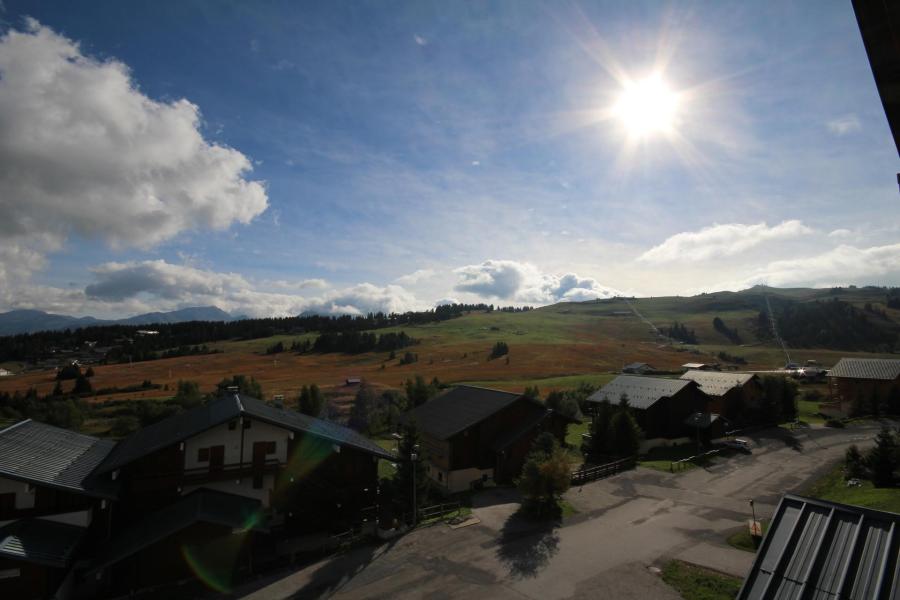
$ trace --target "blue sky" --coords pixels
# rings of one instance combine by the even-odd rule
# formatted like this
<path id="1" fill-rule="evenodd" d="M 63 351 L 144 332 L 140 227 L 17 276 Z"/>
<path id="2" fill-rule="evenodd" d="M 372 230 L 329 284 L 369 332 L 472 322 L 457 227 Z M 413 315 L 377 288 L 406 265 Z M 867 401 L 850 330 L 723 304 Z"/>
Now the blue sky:
<path id="1" fill-rule="evenodd" d="M 229 3 L 3 2 L 0 50 L 0 156 L 12 157 L 0 171 L 0 204 L 12 217 L 1 232 L 0 309 L 23 307 L 105 316 L 202 304 L 256 315 L 425 308 L 448 299 L 506 304 L 543 304 L 625 293 L 643 295 L 683 294 L 769 283 L 773 285 L 900 284 L 895 150 L 849 2 L 586 3 Z M 609 111 L 623 92 L 623 78 L 639 81 L 655 71 L 679 100 L 670 130 L 637 140 Z"/>

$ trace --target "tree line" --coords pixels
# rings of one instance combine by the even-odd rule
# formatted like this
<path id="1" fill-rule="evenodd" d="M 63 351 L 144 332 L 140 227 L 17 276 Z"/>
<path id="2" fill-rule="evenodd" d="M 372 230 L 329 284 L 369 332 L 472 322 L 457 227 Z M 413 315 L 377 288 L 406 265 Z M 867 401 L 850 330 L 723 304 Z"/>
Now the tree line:
<path id="1" fill-rule="evenodd" d="M 225 322 L 197 321 L 143 325 L 106 325 L 5 336 L 0 336 L 0 361 L 18 361 L 33 362 L 50 357 L 61 350 L 79 350 L 87 347 L 88 342 L 100 348 L 107 348 L 113 362 L 151 360 L 161 357 L 162 352 L 199 346 L 218 341 L 237 339 L 246 340 L 263 338 L 281 334 L 296 335 L 310 332 L 329 333 L 359 332 L 396 326 L 424 324 L 456 318 L 470 312 L 521 311 L 527 309 L 510 307 L 500 308 L 488 303 L 442 305 L 430 310 L 401 313 L 387 313 L 379 312 L 355 316 L 349 315 L 335 316 L 303 315 L 294 317 L 247 319 Z M 138 335 L 138 330 L 158 330 L 158 335 Z"/>

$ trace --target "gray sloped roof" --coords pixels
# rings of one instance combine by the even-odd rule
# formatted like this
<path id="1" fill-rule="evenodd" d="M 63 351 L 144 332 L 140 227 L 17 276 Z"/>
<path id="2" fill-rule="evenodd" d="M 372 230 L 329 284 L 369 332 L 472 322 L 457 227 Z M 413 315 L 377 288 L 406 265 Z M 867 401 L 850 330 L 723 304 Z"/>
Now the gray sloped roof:
<path id="1" fill-rule="evenodd" d="M 24 561 L 62 569 L 68 565 L 86 529 L 81 527 L 39 519 L 21 519 L 8 524 L 0 528 L 0 557 Z"/>
<path id="2" fill-rule="evenodd" d="M 351 446 L 382 458 L 395 459 L 393 454 L 353 430 L 335 423 L 304 415 L 295 411 L 276 408 L 254 398 L 240 394 L 228 394 L 214 401 L 181 414 L 175 415 L 136 432 L 121 441 L 97 471 L 101 473 L 112 471 L 151 453 L 179 442 L 244 415 L 293 431 L 308 433 L 342 445 Z"/>
<path id="3" fill-rule="evenodd" d="M 738 596 L 739 600 L 790 600 L 804 598 L 828 600 L 846 599 L 900 598 L 900 566 L 897 540 L 900 535 L 900 515 L 881 511 L 796 496 L 788 494 L 782 498 L 751 569 Z"/>
<path id="4" fill-rule="evenodd" d="M 91 488 L 88 479 L 92 471 L 107 457 L 115 442 L 94 437 L 26 419 L 0 431 L 0 476 L 78 493 L 106 496 L 111 494 Z"/>
<path id="5" fill-rule="evenodd" d="M 742 387 L 751 381 L 758 378 L 755 374 L 749 373 L 726 373 L 711 371 L 705 371 L 691 370 L 681 375 L 681 379 L 694 381 L 699 384 L 702 391 L 709 395 L 718 396 L 722 396 L 731 389 L 737 387 Z"/>
<path id="6" fill-rule="evenodd" d="M 618 403 L 623 394 L 627 395 L 630 407 L 641 409 L 647 409 L 663 398 L 673 396 L 687 387 L 695 384 L 689 380 L 633 375 L 619 375 L 612 381 L 590 396 L 587 401 L 600 402 L 607 400 L 613 404 Z"/>
<path id="7" fill-rule="evenodd" d="M 173 503 L 159 510 L 149 514 L 142 520 L 128 527 L 105 545 L 102 552 L 91 565 L 91 574 L 119 561 L 196 523 L 207 523 L 239 530 L 252 530 L 267 531 L 259 524 L 264 520 L 260 501 L 242 496 L 202 488 L 190 493 Z"/>
<path id="8" fill-rule="evenodd" d="M 882 380 L 894 380 L 900 377 L 900 359 L 851 358 L 843 358 L 829 371 L 829 376 L 843 378 L 871 379 Z"/>
<path id="9" fill-rule="evenodd" d="M 408 418 L 413 419 L 421 430 L 438 439 L 446 439 L 484 420 L 520 399 L 523 395 L 503 391 L 471 386 L 457 386 L 409 412 Z"/>

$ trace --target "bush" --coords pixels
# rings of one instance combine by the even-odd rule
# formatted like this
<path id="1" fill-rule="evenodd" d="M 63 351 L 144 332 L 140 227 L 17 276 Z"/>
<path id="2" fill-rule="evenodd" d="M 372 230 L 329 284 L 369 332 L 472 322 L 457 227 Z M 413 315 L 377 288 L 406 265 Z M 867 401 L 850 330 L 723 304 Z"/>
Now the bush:
<path id="1" fill-rule="evenodd" d="M 501 341 L 497 341 L 494 345 L 490 354 L 490 359 L 494 359 L 509 354 L 509 348 L 507 343 Z"/>
<path id="2" fill-rule="evenodd" d="M 567 455 L 553 434 L 545 432 L 536 437 L 523 468 L 521 475 L 517 481 L 517 486 L 523 497 L 523 508 L 527 513 L 540 517 L 550 516 L 557 512 L 559 499 L 569 488 L 571 475 Z"/>
<path id="3" fill-rule="evenodd" d="M 845 479 L 861 479 L 866 477 L 865 461 L 856 444 L 849 446 L 845 454 Z"/>

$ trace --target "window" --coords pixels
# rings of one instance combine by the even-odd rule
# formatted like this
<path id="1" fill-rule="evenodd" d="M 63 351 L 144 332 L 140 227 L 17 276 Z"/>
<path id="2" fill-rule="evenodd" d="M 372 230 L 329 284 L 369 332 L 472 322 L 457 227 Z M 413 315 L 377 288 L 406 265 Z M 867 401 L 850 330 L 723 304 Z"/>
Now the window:
<path id="1" fill-rule="evenodd" d="M 243 422 L 243 428 L 246 429 L 250 429 L 252 425 L 252 421 L 248 419 L 245 419 Z"/>
<path id="2" fill-rule="evenodd" d="M 198 451 L 198 462 L 208 462 L 209 460 L 210 451 L 209 448 L 200 448 Z"/>

